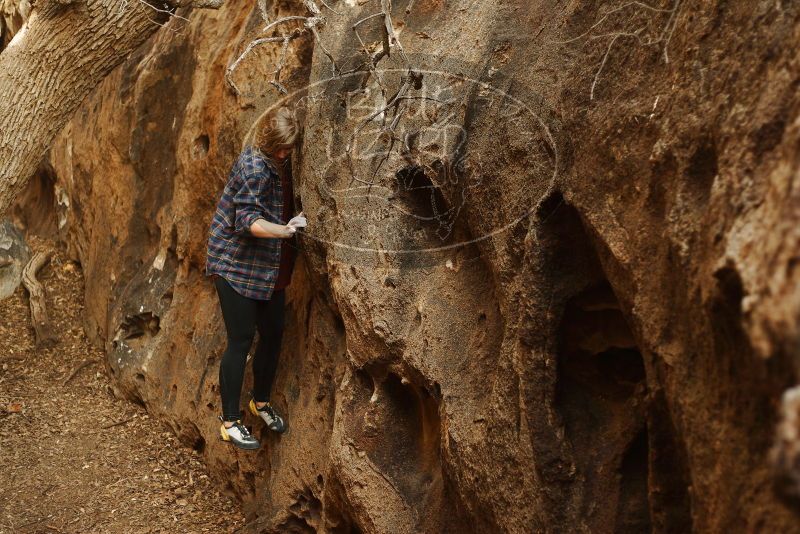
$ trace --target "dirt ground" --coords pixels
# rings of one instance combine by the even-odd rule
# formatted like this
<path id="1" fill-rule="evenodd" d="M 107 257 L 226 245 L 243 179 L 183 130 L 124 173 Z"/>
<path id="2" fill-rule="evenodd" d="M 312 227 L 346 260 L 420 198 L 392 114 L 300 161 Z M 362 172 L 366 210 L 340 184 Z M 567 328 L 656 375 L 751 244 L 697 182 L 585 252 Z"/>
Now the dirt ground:
<path id="1" fill-rule="evenodd" d="M 31 237 L 29 244 L 33 250 L 54 249 L 52 260 L 38 275 L 46 290 L 48 313 L 59 343 L 54 348 L 35 350 L 27 293 L 21 285 L 12 297 L 0 301 L 0 533 L 178 533 L 233 532 L 245 522 L 238 503 L 218 492 L 195 451 L 181 446 L 169 429 L 148 416 L 144 408 L 113 396 L 103 362 L 103 351 L 89 344 L 82 327 L 83 299 L 83 277 L 79 266 L 67 260 L 65 254 L 52 242 Z"/>

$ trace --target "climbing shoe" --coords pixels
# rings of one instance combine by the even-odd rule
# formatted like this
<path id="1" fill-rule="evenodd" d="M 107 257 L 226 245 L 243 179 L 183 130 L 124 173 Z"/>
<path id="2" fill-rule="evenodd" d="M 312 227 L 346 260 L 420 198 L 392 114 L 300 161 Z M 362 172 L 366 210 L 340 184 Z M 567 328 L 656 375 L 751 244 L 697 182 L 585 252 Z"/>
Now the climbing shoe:
<path id="1" fill-rule="evenodd" d="M 282 417 L 276 413 L 273 406 L 268 401 L 263 407 L 259 408 L 256 405 L 254 399 L 251 398 L 249 405 L 250 410 L 252 414 L 264 420 L 268 427 L 275 432 L 282 433 L 286 430 L 286 425 Z"/>
<path id="2" fill-rule="evenodd" d="M 230 442 L 239 448 L 251 450 L 260 448 L 260 444 L 256 438 L 252 436 L 247 428 L 242 424 L 240 420 L 235 421 L 231 427 L 225 427 L 223 417 L 219 415 L 219 418 L 223 423 L 220 428 L 220 436 L 223 441 Z"/>

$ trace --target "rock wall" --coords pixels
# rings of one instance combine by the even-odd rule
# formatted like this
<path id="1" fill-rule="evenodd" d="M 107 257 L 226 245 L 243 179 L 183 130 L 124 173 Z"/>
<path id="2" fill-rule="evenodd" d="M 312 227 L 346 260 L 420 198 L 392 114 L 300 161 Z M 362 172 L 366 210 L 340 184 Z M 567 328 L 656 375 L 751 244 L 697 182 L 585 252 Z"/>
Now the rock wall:
<path id="1" fill-rule="evenodd" d="M 225 337 L 215 293 L 202 273 L 208 224 L 229 170 L 254 120 L 280 97 L 269 84 L 281 48 L 258 47 L 233 72 L 240 96 L 224 82 L 225 70 L 264 26 L 256 6 L 232 1 L 217 12 L 182 13 L 110 76 L 85 103 L 50 153 L 62 233 L 86 274 L 87 330 L 108 352 L 108 371 L 118 378 L 119 393 L 143 404 L 202 452 L 221 482 L 242 498 L 251 519 L 247 532 L 589 532 L 798 531 L 793 420 L 788 414 L 769 461 L 783 391 L 796 384 L 800 343 L 800 184 L 798 169 L 798 6 L 791 2 L 670 1 L 639 3 L 437 0 L 397 1 L 387 21 L 376 4 L 345 0 L 323 8 L 322 47 L 307 34 L 292 43 L 281 81 L 304 105 L 305 134 L 294 160 L 296 203 L 310 218 L 287 302 L 287 328 L 273 399 L 289 416 L 290 431 L 279 437 L 257 432 L 265 446 L 256 453 L 236 452 L 217 441 L 217 372 Z M 302 4 L 268 5 L 270 17 L 306 13 Z"/>

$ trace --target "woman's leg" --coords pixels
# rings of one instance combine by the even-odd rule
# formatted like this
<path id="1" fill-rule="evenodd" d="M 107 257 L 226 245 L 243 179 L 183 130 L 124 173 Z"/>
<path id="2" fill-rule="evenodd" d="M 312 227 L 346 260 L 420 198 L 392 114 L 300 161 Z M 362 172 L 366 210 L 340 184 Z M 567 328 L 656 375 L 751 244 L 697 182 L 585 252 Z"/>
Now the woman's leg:
<path id="1" fill-rule="evenodd" d="M 257 326 L 259 333 L 259 341 L 253 361 L 253 372 L 254 378 L 253 397 L 256 402 L 268 402 L 271 388 L 276 372 L 280 350 L 284 323 L 284 312 L 285 290 L 274 291 L 270 300 L 261 302 L 257 320 Z"/>
<path id="2" fill-rule="evenodd" d="M 255 327 L 258 301 L 244 297 L 236 292 L 222 276 L 215 278 L 215 285 L 219 298 L 227 333 L 227 347 L 220 364 L 219 373 L 219 380 L 222 403 L 223 419 L 227 421 L 234 421 L 241 418 L 239 404 L 247 356 L 255 334 Z"/>

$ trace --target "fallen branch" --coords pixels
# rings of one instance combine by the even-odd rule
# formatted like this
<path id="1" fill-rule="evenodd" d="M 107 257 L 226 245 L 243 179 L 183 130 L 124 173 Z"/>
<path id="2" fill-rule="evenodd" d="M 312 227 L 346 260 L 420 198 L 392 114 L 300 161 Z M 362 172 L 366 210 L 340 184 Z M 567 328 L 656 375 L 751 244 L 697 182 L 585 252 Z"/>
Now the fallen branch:
<path id="1" fill-rule="evenodd" d="M 135 418 L 135 416 L 132 416 L 128 418 L 120 421 L 108 424 L 103 426 L 102 429 L 106 429 L 125 424 L 129 422 Z"/>
<path id="2" fill-rule="evenodd" d="M 94 359 L 86 360 L 73 369 L 73 370 L 62 382 L 62 386 L 64 386 L 77 375 L 79 371 L 88 366 L 94 363 L 99 363 L 99 361 Z"/>
<path id="3" fill-rule="evenodd" d="M 47 318 L 44 288 L 35 277 L 37 273 L 50 259 L 52 252 L 41 252 L 36 253 L 23 270 L 23 285 L 29 291 L 32 323 L 35 331 L 35 343 L 37 348 L 41 347 L 53 345 L 58 341 L 52 333 L 50 324 Z"/>

